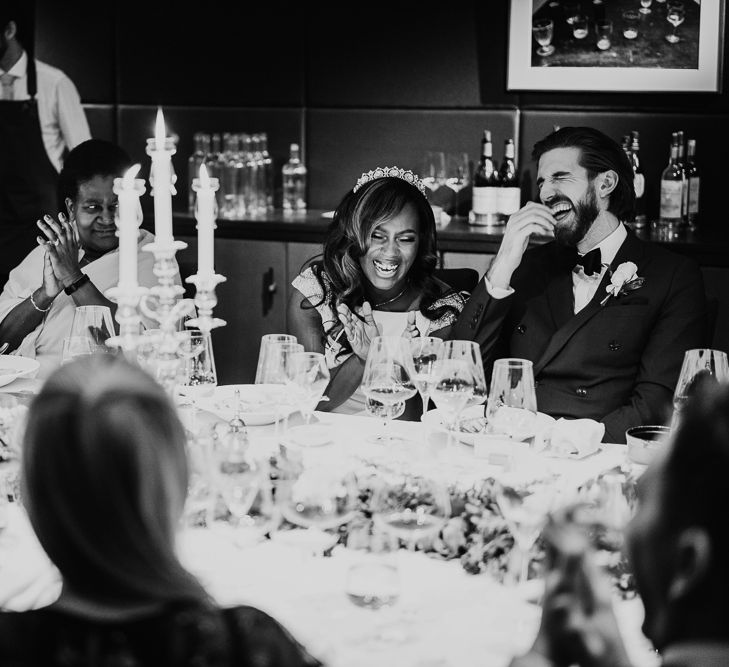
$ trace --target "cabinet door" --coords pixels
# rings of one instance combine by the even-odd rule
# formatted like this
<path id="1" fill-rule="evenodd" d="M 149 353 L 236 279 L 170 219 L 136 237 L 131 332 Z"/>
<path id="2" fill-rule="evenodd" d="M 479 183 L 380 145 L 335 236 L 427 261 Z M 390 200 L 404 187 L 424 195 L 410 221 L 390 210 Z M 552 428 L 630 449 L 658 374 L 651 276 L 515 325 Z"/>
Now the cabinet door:
<path id="1" fill-rule="evenodd" d="M 285 308 L 286 290 L 282 282 L 286 277 L 285 243 L 273 241 L 255 241 L 231 239 L 215 239 L 215 271 L 227 278 L 226 282 L 219 284 L 216 290 L 218 303 L 212 314 L 226 321 L 226 326 L 212 330 L 212 338 L 219 384 L 250 383 L 254 382 L 261 336 L 268 333 L 285 333 Z M 185 269 L 196 270 L 197 241 L 194 237 L 179 238 L 188 243 L 188 248 L 177 254 L 184 280 Z M 190 295 L 194 297 L 194 286 Z"/>

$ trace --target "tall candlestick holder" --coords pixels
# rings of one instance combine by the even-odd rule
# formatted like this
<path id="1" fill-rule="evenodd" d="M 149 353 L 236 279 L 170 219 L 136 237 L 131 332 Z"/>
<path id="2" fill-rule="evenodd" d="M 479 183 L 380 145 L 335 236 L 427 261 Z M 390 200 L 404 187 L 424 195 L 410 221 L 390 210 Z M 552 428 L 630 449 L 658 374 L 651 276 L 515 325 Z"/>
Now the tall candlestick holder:
<path id="1" fill-rule="evenodd" d="M 195 285 L 196 289 L 196 294 L 194 299 L 194 303 L 197 310 L 197 317 L 188 321 L 189 325 L 195 327 L 208 334 L 215 328 L 226 325 L 225 321 L 219 318 L 212 317 L 213 308 L 217 305 L 217 298 L 215 292 L 215 287 L 227 279 L 223 276 L 212 272 L 204 274 L 198 273 L 187 278 L 185 281 Z"/>

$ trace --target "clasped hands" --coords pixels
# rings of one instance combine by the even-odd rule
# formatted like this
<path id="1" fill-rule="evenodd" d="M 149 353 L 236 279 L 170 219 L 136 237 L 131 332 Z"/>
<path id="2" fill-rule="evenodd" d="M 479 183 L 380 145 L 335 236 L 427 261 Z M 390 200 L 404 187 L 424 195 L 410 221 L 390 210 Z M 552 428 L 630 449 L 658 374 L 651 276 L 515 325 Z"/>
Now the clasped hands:
<path id="1" fill-rule="evenodd" d="M 376 337 L 382 335 L 382 331 L 374 319 L 372 308 L 369 302 L 365 301 L 354 313 L 346 304 L 342 303 L 337 306 L 338 317 L 343 326 L 344 332 L 355 355 L 361 359 L 366 360 L 371 342 Z M 401 336 L 408 339 L 419 337 L 420 333 L 417 328 L 415 322 L 416 315 L 415 311 L 409 311 L 407 315 L 407 324 Z"/>
<path id="2" fill-rule="evenodd" d="M 47 214 L 36 223 L 42 234 L 36 238 L 39 245 L 45 248 L 43 272 L 43 290 L 47 298 L 52 300 L 66 287 L 82 277 L 79 264 L 79 236 L 75 221 L 71 221 L 62 213 L 58 213 L 58 220 Z"/>

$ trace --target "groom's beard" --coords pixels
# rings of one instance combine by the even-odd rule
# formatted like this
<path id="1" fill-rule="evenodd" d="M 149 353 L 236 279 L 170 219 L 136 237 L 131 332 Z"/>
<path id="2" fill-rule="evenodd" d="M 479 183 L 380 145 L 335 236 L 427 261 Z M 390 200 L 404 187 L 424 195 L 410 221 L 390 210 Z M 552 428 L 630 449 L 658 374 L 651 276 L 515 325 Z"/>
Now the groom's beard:
<path id="1" fill-rule="evenodd" d="M 557 225 L 554 230 L 556 241 L 561 245 L 568 247 L 575 247 L 585 236 L 600 212 L 592 184 L 590 184 L 585 197 L 574 205 L 572 220 L 568 225 Z"/>

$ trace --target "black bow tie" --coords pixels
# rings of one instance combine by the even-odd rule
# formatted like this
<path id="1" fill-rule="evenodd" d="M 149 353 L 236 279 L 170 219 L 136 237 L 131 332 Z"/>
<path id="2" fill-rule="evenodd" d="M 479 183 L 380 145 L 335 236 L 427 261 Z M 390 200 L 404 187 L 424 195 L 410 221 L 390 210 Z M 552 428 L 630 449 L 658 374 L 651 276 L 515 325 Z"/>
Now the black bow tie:
<path id="1" fill-rule="evenodd" d="M 580 264 L 583 268 L 584 272 L 586 276 L 591 276 L 596 273 L 600 273 L 602 265 L 600 248 L 598 247 L 581 256 L 578 255 L 575 262 L 575 268 Z"/>

